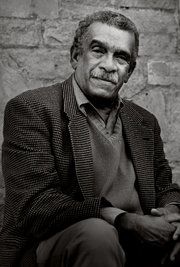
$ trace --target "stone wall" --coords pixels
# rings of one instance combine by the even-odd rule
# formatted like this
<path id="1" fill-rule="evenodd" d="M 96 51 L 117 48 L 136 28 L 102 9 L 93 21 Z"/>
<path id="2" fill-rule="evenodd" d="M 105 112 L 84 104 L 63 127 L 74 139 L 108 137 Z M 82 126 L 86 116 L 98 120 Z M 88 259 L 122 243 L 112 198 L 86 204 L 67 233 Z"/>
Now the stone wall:
<path id="1" fill-rule="evenodd" d="M 155 114 L 159 120 L 162 130 L 162 136 L 166 154 L 172 168 L 174 181 L 180 183 L 180 140 L 179 136 L 180 132 L 180 47 L 179 0 L 88 0 L 87 1 L 77 0 L 0 0 L 0 117 L 0 145 L 2 142 L 3 113 L 6 104 L 9 99 L 24 91 L 38 87 L 55 83 L 63 80 L 69 76 L 72 71 L 69 61 L 69 49 L 71 45 L 73 36 L 79 20 L 85 15 L 94 11 L 105 9 L 118 10 L 132 19 L 136 24 L 140 32 L 140 49 L 137 67 L 129 82 L 122 90 L 122 95 L 133 100 Z M 2 215 L 4 191 L 4 185 L 2 175 L 0 171 L 0 225 L 2 220 Z"/>

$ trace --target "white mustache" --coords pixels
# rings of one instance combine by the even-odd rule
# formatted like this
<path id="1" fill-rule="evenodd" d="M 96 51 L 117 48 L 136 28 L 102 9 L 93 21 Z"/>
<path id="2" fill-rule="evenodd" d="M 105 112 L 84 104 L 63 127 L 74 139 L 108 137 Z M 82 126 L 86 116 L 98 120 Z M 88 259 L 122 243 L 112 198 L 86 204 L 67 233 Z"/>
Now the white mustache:
<path id="1" fill-rule="evenodd" d="M 90 75 L 91 78 L 95 78 L 111 82 L 115 84 L 119 83 L 118 82 L 118 77 L 117 73 L 109 73 L 104 71 L 102 72 L 103 71 L 97 72 L 99 71 L 92 71 Z"/>

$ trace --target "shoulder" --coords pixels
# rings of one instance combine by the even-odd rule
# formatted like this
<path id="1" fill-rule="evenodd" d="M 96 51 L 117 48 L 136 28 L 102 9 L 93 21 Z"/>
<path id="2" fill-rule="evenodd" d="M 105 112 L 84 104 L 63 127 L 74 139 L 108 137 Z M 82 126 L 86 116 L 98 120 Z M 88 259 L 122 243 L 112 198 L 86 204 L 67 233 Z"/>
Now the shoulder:
<path id="1" fill-rule="evenodd" d="M 70 78 L 61 83 L 59 83 L 45 87 L 38 88 L 29 90 L 24 92 L 13 98 L 7 103 L 6 108 L 13 106 L 28 106 L 36 110 L 39 110 L 43 108 L 50 109 L 54 109 L 59 108 L 62 106 L 63 100 L 63 91 L 66 86 L 67 83 L 71 84 Z"/>
<path id="2" fill-rule="evenodd" d="M 133 102 L 132 100 L 123 100 L 126 106 L 130 109 L 134 116 L 136 116 L 133 114 L 137 114 L 143 119 L 144 123 L 152 125 L 157 124 L 157 119 L 155 115 L 146 109 Z"/>
<path id="3" fill-rule="evenodd" d="M 154 114 L 149 111 L 141 106 L 140 106 L 131 100 L 124 100 L 125 103 L 130 106 L 138 112 L 143 116 L 154 117 Z"/>

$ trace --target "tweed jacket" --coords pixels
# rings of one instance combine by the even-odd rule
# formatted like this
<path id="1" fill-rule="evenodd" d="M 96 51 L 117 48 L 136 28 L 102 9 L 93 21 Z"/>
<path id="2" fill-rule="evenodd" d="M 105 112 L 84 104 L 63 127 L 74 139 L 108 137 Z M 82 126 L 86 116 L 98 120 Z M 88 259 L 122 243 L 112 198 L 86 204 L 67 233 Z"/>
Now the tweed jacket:
<path id="1" fill-rule="evenodd" d="M 86 117 L 79 111 L 74 94 L 72 84 L 72 77 L 62 83 L 48 87 L 27 91 L 9 101 L 5 110 L 4 133 L 4 140 L 2 148 L 2 164 L 5 181 L 6 195 L 5 203 L 4 224 L 0 237 L 0 266 L 17 266 L 23 254 L 35 247 L 42 240 L 80 220 L 92 217 L 100 217 L 101 199 L 94 196 L 94 184 L 93 161 L 91 149 L 91 145 Z M 162 141 L 160 137 L 160 130 L 157 120 L 151 113 L 129 101 L 123 100 L 124 105 L 120 112 L 123 128 L 123 134 L 127 149 L 132 159 L 136 174 L 136 186 L 144 213 L 148 214 L 152 207 L 163 206 L 172 201 L 180 201 L 180 194 L 178 186 L 171 183 L 171 171 L 164 154 Z"/>

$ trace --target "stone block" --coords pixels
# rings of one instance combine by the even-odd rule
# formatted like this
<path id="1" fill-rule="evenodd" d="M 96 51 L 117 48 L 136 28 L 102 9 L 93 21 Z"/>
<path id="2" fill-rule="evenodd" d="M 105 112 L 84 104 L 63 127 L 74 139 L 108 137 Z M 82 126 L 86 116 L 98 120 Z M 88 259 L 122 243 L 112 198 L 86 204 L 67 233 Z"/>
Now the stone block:
<path id="1" fill-rule="evenodd" d="M 50 0 L 52 1 L 46 0 L 31 0 L 31 9 L 32 15 L 37 16 L 41 18 L 57 18 L 59 14 L 59 7 L 58 0 Z"/>
<path id="2" fill-rule="evenodd" d="M 40 42 L 40 38 L 41 24 L 38 22 L 33 20 L 17 19 L 11 19 L 1 18 L 0 21 L 0 45 L 5 48 L 10 47 L 24 46 L 29 47 L 33 47 L 38 46 Z"/>
<path id="3" fill-rule="evenodd" d="M 144 0 L 120 0 L 112 1 L 114 0 L 110 1 L 113 2 L 115 7 L 127 7 L 144 8 L 162 9 L 167 9 L 167 10 L 171 9 L 175 9 L 176 5 L 176 0 L 148 0 L 150 1 Z"/>
<path id="4" fill-rule="evenodd" d="M 153 0 L 149 1 L 145 0 L 88 0 L 86 4 L 87 5 L 94 6 L 96 7 L 100 5 L 100 6 L 105 7 L 112 7 L 116 8 L 125 7 L 145 8 L 162 9 L 166 9 L 168 10 L 175 9 L 176 5 L 176 0 Z M 79 4 L 80 5 L 84 5 L 85 0 L 75 0 L 73 3 Z M 72 3 L 72 0 L 62 0 L 63 5 L 65 3 L 73 4 Z"/>
<path id="5" fill-rule="evenodd" d="M 0 6 L 1 4 L 0 12 L 0 16 L 3 17 L 15 17 L 26 18 L 32 17 L 51 18 L 57 18 L 58 16 L 59 11 L 58 6 L 59 8 L 58 0 L 50 0 L 52 1 L 46 0 L 0 0 Z"/>
<path id="6" fill-rule="evenodd" d="M 58 49 L 47 49 L 44 48 L 40 49 L 21 49 L 15 50 L 17 49 L 11 49 L 7 50 L 8 55 L 11 60 L 12 58 L 12 62 L 11 63 L 13 67 L 13 62 L 16 62 L 17 65 L 20 73 L 25 74 L 28 78 L 29 79 L 33 79 L 34 81 L 43 80 L 48 80 L 55 81 L 56 79 L 61 80 L 67 78 L 72 71 L 69 61 L 70 60 L 69 55 L 69 51 L 61 51 Z"/>
<path id="7" fill-rule="evenodd" d="M 46 21 L 43 26 L 44 28 L 43 39 L 44 37 L 44 44 L 49 47 L 57 47 L 61 49 L 70 49 L 71 44 L 72 45 L 74 35 L 77 27 L 77 23 L 75 23 L 72 21 L 60 21 L 62 20 L 56 21 L 54 21 L 50 20 L 52 21 Z"/>
<path id="8" fill-rule="evenodd" d="M 162 60 L 158 61 L 153 61 L 153 60 L 148 62 L 148 82 L 149 84 L 158 85 L 156 84 L 165 85 L 170 85 L 171 83 L 170 71 L 170 67 L 168 63 L 167 62 Z"/>
<path id="9" fill-rule="evenodd" d="M 90 0 L 86 1 L 86 4 L 85 1 L 81 0 L 77 0 L 73 1 L 69 0 L 61 0 L 61 5 L 63 6 L 70 5 L 72 6 L 73 4 L 73 7 L 78 6 L 85 6 L 89 7 L 96 8 L 100 7 L 101 9 L 104 8 L 117 6 L 116 0 Z"/>
<path id="10" fill-rule="evenodd" d="M 20 17 L 25 18 L 23 17 L 28 17 L 31 11 L 30 2 L 30 0 L 0 0 L 0 17 Z"/>
<path id="11" fill-rule="evenodd" d="M 166 34 L 171 33 L 175 34 L 177 30 L 178 26 L 175 15 L 171 13 L 159 10 L 152 10 L 146 9 L 148 10 L 143 9 L 141 10 L 135 9 L 137 10 L 130 9 L 126 9 L 122 12 L 131 19 L 135 24 L 140 32 L 141 33 L 162 33 Z"/>
<path id="12" fill-rule="evenodd" d="M 63 20 L 69 21 L 67 22 L 73 21 L 76 23 L 77 23 L 87 15 L 92 14 L 93 12 L 102 10 L 102 6 L 98 5 L 97 4 L 96 9 L 94 6 L 82 5 L 77 5 L 73 2 L 69 3 L 62 3 L 61 7 L 59 11 L 59 17 Z"/>
<path id="13" fill-rule="evenodd" d="M 168 59 L 155 59 L 149 60 L 148 65 L 148 83 L 154 85 L 163 85 L 165 86 L 173 84 L 180 85 L 180 59 L 176 58 L 172 59 L 174 60 Z"/>
<path id="14" fill-rule="evenodd" d="M 176 20 L 176 16 L 170 12 L 160 10 L 140 9 L 129 9 L 119 8 L 118 11 L 119 12 L 125 15 L 131 19 L 136 25 L 138 29 L 141 33 L 165 33 L 163 34 L 172 33 L 176 33 L 178 26 L 178 24 Z M 102 8 L 105 10 L 112 10 L 117 11 L 117 8 L 110 8 L 109 6 L 104 8 L 100 5 L 97 4 L 96 6 L 80 5 L 73 3 L 68 2 L 66 3 L 62 3 L 60 14 L 61 19 L 76 21 L 78 21 L 85 17 L 88 14 L 90 14 L 96 11 L 98 11 L 102 10 Z"/>
<path id="15" fill-rule="evenodd" d="M 174 54 L 176 51 L 177 42 L 176 40 L 176 36 L 172 34 L 154 34 L 150 33 L 150 34 L 143 33 L 141 34 L 140 35 L 140 40 L 139 55 L 142 56 L 154 56 L 162 53 L 165 55 Z"/>

